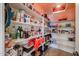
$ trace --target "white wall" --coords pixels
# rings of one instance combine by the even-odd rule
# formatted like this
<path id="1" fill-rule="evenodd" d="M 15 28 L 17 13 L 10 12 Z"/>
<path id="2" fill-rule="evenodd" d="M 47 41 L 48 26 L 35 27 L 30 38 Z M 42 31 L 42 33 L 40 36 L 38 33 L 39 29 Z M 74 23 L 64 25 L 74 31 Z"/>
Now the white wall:
<path id="1" fill-rule="evenodd" d="M 75 50 L 79 52 L 79 4 L 76 4 L 76 39 L 75 46 Z"/>
<path id="2" fill-rule="evenodd" d="M 3 55 L 4 55 L 4 14 L 3 16 L 4 13 L 3 12 L 4 4 L 1 4 L 0 2 L 0 56 Z"/>

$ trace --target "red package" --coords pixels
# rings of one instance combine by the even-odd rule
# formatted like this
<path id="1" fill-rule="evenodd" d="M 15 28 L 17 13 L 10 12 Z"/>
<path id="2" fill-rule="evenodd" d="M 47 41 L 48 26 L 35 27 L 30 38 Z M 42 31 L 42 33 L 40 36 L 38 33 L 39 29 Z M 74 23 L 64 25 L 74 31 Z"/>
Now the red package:
<path id="1" fill-rule="evenodd" d="M 28 41 L 28 44 L 29 46 L 33 44 L 34 40 L 33 42 L 34 39 L 32 39 Z"/>
<path id="2" fill-rule="evenodd" d="M 44 43 L 44 38 L 45 37 L 41 38 L 41 43 Z"/>
<path id="3" fill-rule="evenodd" d="M 36 49 L 38 49 L 40 44 L 40 39 L 35 39 L 34 44 L 35 42 L 34 47 Z"/>
<path id="4" fill-rule="evenodd" d="M 38 45 L 42 44 L 41 43 L 41 39 L 39 37 L 38 41 Z"/>

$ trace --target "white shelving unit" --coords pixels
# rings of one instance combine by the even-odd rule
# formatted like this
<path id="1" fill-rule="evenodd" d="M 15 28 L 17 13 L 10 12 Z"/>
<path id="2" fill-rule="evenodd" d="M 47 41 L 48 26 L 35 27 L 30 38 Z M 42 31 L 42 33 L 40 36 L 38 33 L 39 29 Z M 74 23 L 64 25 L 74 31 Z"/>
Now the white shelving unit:
<path id="1" fill-rule="evenodd" d="M 20 3 L 16 4 L 18 3 L 12 3 L 14 4 L 9 4 L 10 6 L 11 7 L 18 10 L 23 10 L 27 13 L 25 14 L 30 14 L 28 15 L 33 16 L 37 18 L 35 19 L 42 20 L 42 24 L 35 24 L 30 22 L 30 23 L 19 22 L 17 21 L 12 21 L 12 24 L 25 26 L 27 25 L 37 27 L 41 27 L 42 31 L 42 34 L 38 35 L 35 35 L 30 37 L 26 39 L 21 38 L 23 39 L 16 39 L 14 40 L 15 44 L 21 42 L 25 42 L 33 38 L 40 37 L 42 37 L 40 36 L 44 37 L 44 17 L 41 16 L 27 7 L 28 6 L 24 6 L 24 5 Z M 36 50 L 34 48 L 28 53 L 26 53 L 27 56 L 31 55 L 32 52 Z M 39 47 L 45 44 L 43 42 Z M 26 47 L 27 47 L 27 46 L 26 45 Z M 12 50 L 12 47 L 11 48 Z"/>
<path id="2" fill-rule="evenodd" d="M 56 39 L 58 47 L 58 49 L 60 49 L 68 52 L 73 53 L 75 49 L 75 42 L 73 41 L 69 41 L 68 38 L 71 37 L 75 37 L 75 34 L 62 33 L 58 33 L 60 32 L 56 33 L 52 33 L 53 39 Z M 53 22 L 53 24 L 65 24 L 63 25 L 68 24 L 70 23 L 73 24 L 76 22 L 69 20 L 67 21 L 63 21 Z M 71 27 L 70 29 L 70 27 L 64 28 L 66 27 L 61 28 L 59 27 L 55 29 L 60 30 L 66 30 L 71 31 L 69 30 L 73 30 L 75 29 Z M 54 29 L 53 27 L 52 29 Z"/>

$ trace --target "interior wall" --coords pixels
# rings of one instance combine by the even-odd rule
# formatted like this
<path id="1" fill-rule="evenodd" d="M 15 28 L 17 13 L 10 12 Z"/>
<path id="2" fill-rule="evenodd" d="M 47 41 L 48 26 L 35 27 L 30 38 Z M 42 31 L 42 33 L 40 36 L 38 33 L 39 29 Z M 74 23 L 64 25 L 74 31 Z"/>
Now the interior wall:
<path id="1" fill-rule="evenodd" d="M 4 9 L 3 11 L 4 6 L 5 5 L 0 3 L 0 56 L 4 55 L 4 50 L 5 52 L 4 48 L 5 50 L 4 45 L 4 18 L 3 20 L 4 16 L 3 18 L 4 14 L 3 16 L 4 12 L 3 14 Z"/>
<path id="2" fill-rule="evenodd" d="M 75 20 L 75 3 L 70 3 L 68 6 L 68 8 L 66 12 L 68 20 Z"/>
<path id="3" fill-rule="evenodd" d="M 75 46 L 75 50 L 79 52 L 79 4 L 76 4 L 76 39 Z"/>

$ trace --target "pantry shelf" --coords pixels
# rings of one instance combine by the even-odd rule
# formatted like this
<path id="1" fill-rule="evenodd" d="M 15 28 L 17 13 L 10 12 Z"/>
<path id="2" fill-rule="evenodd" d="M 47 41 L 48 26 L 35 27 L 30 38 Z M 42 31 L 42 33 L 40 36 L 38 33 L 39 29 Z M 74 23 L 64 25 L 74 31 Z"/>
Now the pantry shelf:
<path id="1" fill-rule="evenodd" d="M 58 40 L 57 43 L 58 44 L 64 45 L 68 47 L 74 48 L 75 43 L 67 40 Z"/>
<path id="2" fill-rule="evenodd" d="M 74 28 L 58 28 L 61 30 L 74 30 Z"/>
<path id="3" fill-rule="evenodd" d="M 26 53 L 26 56 L 29 56 L 34 50 L 35 52 L 35 48 L 33 48 L 30 52 Z M 14 48 L 12 47 L 10 48 L 6 48 L 7 51 L 5 52 L 7 52 L 12 49 Z M 41 44 L 40 45 L 39 47 L 45 44 L 45 42 Z M 30 47 L 25 46 L 25 47 L 30 48 Z M 33 45 L 32 44 L 32 46 L 33 46 Z"/>
<path id="4" fill-rule="evenodd" d="M 16 39 L 15 41 L 16 43 L 25 41 L 38 37 L 43 36 L 41 35 L 35 35 L 37 36 L 32 36 L 26 39 Z"/>
<path id="5" fill-rule="evenodd" d="M 35 48 L 34 48 L 28 53 L 26 53 L 27 57 L 29 55 L 34 51 L 35 51 Z M 46 43 L 42 43 L 39 47 L 45 44 Z"/>
<path id="6" fill-rule="evenodd" d="M 45 33 L 47 34 L 43 34 L 45 35 L 52 34 L 50 33 Z"/>
<path id="7" fill-rule="evenodd" d="M 74 34 L 70 34 L 62 33 L 52 33 L 52 35 L 56 35 L 63 36 L 74 36 Z"/>
<path id="8" fill-rule="evenodd" d="M 31 23 L 27 23 L 15 21 L 12 21 L 14 25 L 15 24 L 26 25 L 37 26 L 41 27 L 43 25 Z"/>
<path id="9" fill-rule="evenodd" d="M 24 45 L 24 47 L 28 48 L 28 49 L 34 46 L 34 44 L 33 44 L 30 46 Z"/>
<path id="10" fill-rule="evenodd" d="M 46 27 L 48 26 L 44 25 L 45 28 L 48 28 Z"/>
<path id="11" fill-rule="evenodd" d="M 70 53 L 74 52 L 75 48 L 74 50 L 74 47 L 67 46 L 63 44 L 57 44 L 60 46 L 57 48 L 64 50 L 62 51 L 66 51 Z"/>
<path id="12" fill-rule="evenodd" d="M 28 14 L 37 18 L 40 18 L 38 20 L 43 18 L 43 17 L 32 10 L 28 8 L 28 7 L 23 5 L 22 3 L 17 3 L 19 4 L 15 3 L 12 3 L 14 4 L 9 4 L 10 6 L 16 9 L 23 10 Z"/>
<path id="13" fill-rule="evenodd" d="M 74 23 L 74 20 L 64 20 L 66 21 L 62 21 L 52 22 L 55 23 Z"/>

